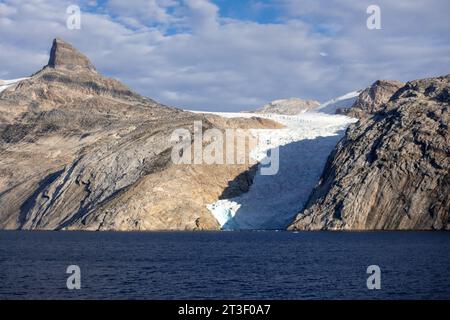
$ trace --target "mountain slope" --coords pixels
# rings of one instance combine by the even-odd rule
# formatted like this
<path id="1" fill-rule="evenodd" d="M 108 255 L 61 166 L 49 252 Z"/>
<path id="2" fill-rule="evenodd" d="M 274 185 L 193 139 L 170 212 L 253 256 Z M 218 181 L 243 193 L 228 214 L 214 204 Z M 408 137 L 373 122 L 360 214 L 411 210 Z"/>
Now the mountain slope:
<path id="1" fill-rule="evenodd" d="M 59 39 L 54 40 L 48 65 L 28 79 L 13 84 L 0 93 L 0 229 L 70 229 L 97 230 L 218 229 L 218 223 L 206 208 L 206 204 L 216 200 L 229 185 L 229 181 L 248 170 L 249 164 L 226 166 L 214 172 L 215 179 L 208 183 L 206 178 L 212 174 L 211 166 L 175 166 L 170 159 L 171 146 L 170 137 L 174 129 L 185 128 L 193 132 L 193 121 L 202 121 L 203 130 L 214 127 L 225 129 L 216 118 L 168 107 L 135 93 L 117 80 L 104 77 L 97 72 L 89 59 L 69 44 Z M 277 127 L 276 123 L 269 120 L 263 123 L 255 119 L 247 119 L 244 124 L 246 128 Z M 243 125 L 240 121 L 231 121 L 225 125 Z M 159 192 L 164 181 L 167 192 Z M 187 202 L 186 194 L 190 192 L 191 196 Z M 124 207 L 125 199 L 130 203 Z M 242 189 L 247 188 L 243 182 Z"/>
<path id="2" fill-rule="evenodd" d="M 346 230 L 374 230 L 449 229 L 450 187 L 450 136 L 449 131 L 450 75 L 414 81 L 408 83 L 394 94 L 379 112 L 351 127 L 333 152 L 328 161 L 319 183 L 312 194 L 303 212 L 299 214 L 289 228 L 291 230 L 315 230 L 319 229 Z"/>
<path id="3" fill-rule="evenodd" d="M 249 112 L 261 114 L 272 114 L 291 115 L 295 115 L 300 114 L 313 109 L 319 106 L 321 104 L 317 101 L 313 100 L 305 100 L 297 98 L 286 99 L 276 100 L 257 109 Z"/>
<path id="4" fill-rule="evenodd" d="M 28 79 L 29 78 L 17 78 L 19 79 L 4 80 L 0 80 L 0 93 L 5 90 L 9 87 L 16 83 L 17 83 L 23 80 Z"/>

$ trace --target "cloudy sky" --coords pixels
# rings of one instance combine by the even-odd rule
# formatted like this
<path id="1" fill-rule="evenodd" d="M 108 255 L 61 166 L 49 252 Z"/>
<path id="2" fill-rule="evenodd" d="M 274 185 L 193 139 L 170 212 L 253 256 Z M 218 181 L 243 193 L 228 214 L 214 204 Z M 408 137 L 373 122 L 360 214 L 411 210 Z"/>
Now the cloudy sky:
<path id="1" fill-rule="evenodd" d="M 166 104 L 190 109 L 232 111 L 249 109 L 279 98 L 298 97 L 323 101 L 366 86 L 378 79 L 396 79 L 404 81 L 450 73 L 450 0 L 326 0 L 138 0 L 84 0 L 80 1 L 50 0 L 0 0 L 0 79 L 11 79 L 29 75 L 46 65 L 52 38 L 60 37 L 71 43 L 89 56 L 100 72 L 119 79 L 140 93 Z M 381 10 L 381 30 L 369 30 L 365 22 L 369 16 L 366 11 L 370 4 L 377 4 Z M 66 10 L 69 5 L 78 5 L 81 9 L 81 29 L 69 30 L 66 24 L 68 16 Z"/>

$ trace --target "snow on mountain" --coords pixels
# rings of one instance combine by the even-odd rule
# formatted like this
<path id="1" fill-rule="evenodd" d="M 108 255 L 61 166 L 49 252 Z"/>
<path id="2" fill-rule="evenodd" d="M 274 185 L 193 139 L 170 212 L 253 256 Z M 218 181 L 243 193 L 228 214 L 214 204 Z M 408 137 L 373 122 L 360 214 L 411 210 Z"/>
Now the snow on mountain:
<path id="1" fill-rule="evenodd" d="M 6 89 L 14 84 L 26 79 L 28 79 L 28 77 L 24 77 L 26 78 L 22 78 L 7 80 L 0 80 L 0 92 L 4 91 Z"/>
<path id="2" fill-rule="evenodd" d="M 290 98 L 288 99 L 282 99 L 273 101 L 268 104 L 264 105 L 264 106 L 253 111 L 247 111 L 253 113 L 273 114 L 294 115 L 306 112 L 315 108 L 321 104 L 317 101 L 313 100 L 305 100 L 298 98 Z"/>
<path id="3" fill-rule="evenodd" d="M 319 178 L 328 156 L 334 147 L 341 138 L 347 126 L 357 120 L 344 116 L 310 112 L 294 116 L 270 114 L 238 113 L 213 113 L 225 117 L 252 117 L 257 116 L 274 120 L 286 126 L 282 129 L 253 129 L 251 134 L 258 135 L 261 140 L 271 142 L 267 145 L 261 145 L 250 152 L 254 159 L 261 160 L 269 149 L 273 152 L 275 147 L 279 146 L 279 172 L 274 175 L 261 175 L 259 170 L 249 191 L 233 199 L 220 200 L 207 206 L 224 230 L 249 229 L 284 229 L 301 209 Z"/>
<path id="4" fill-rule="evenodd" d="M 344 95 L 333 99 L 322 104 L 313 110 L 316 112 L 319 112 L 329 114 L 335 114 L 337 109 L 342 108 L 350 108 L 354 103 L 357 99 L 362 90 L 357 90 L 359 91 L 353 91 L 348 93 Z"/>

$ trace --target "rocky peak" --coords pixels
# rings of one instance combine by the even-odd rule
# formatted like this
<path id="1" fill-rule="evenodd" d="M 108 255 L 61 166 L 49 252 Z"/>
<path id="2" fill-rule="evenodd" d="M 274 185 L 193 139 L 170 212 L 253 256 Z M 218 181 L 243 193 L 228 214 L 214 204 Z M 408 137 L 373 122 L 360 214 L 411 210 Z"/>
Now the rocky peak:
<path id="1" fill-rule="evenodd" d="M 355 104 L 362 104 L 366 101 L 370 103 L 373 106 L 377 105 L 379 102 L 386 103 L 395 92 L 405 85 L 403 82 L 395 80 L 377 80 L 368 88 L 362 92 Z"/>
<path id="2" fill-rule="evenodd" d="M 371 115 L 380 110 L 383 105 L 388 102 L 395 92 L 396 92 L 405 85 L 404 83 L 396 80 L 377 80 L 370 86 L 361 92 L 351 108 L 345 109 L 341 109 L 337 110 L 337 113 L 346 115 L 358 118 L 365 118 Z"/>
<path id="3" fill-rule="evenodd" d="M 83 69 L 91 71 L 96 71 L 94 66 L 85 55 L 80 52 L 68 43 L 56 37 L 53 42 L 52 48 L 51 49 L 49 61 L 47 66 L 52 68 L 72 70 Z"/>
<path id="4" fill-rule="evenodd" d="M 388 88 L 392 92 L 399 83 L 378 82 L 366 91 L 368 96 L 377 102 L 376 96 L 389 100 L 382 105 L 380 111 L 349 128 L 331 155 L 319 181 L 306 206 L 291 226 L 291 230 L 320 230 L 324 229 L 343 230 L 433 230 L 450 229 L 450 172 L 450 130 L 449 94 L 450 88 L 450 75 L 441 77 L 424 79 L 409 82 L 388 98 L 389 94 L 380 94 L 380 87 Z"/>

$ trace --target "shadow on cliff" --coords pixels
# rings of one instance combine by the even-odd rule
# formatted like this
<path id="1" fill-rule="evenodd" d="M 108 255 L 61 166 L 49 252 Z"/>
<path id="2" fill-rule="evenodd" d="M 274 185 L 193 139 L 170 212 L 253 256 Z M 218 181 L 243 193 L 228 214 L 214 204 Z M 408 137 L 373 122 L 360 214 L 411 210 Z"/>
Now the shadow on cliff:
<path id="1" fill-rule="evenodd" d="M 27 198 L 20 208 L 19 221 L 19 229 L 22 229 L 27 221 L 28 216 L 31 209 L 35 207 L 38 198 L 45 189 L 51 184 L 62 174 L 64 170 L 59 171 L 55 172 L 48 175 L 43 179 L 39 182 L 38 186 L 31 196 Z"/>
<path id="2" fill-rule="evenodd" d="M 221 229 L 244 229 L 285 230 L 304 206 L 323 172 L 327 159 L 346 130 L 341 130 L 337 135 L 312 139 L 307 139 L 295 142 L 279 147 L 279 171 L 273 175 L 261 175 L 262 164 L 254 166 L 258 168 L 248 191 L 238 196 L 229 196 L 233 187 L 225 189 L 220 198 L 231 200 L 241 205 L 235 214 Z M 239 185 L 245 175 L 250 174 L 246 171 L 228 184 L 234 186 Z"/>
<path id="3" fill-rule="evenodd" d="M 232 180 L 228 182 L 228 186 L 227 186 L 219 197 L 219 200 L 230 199 L 241 195 L 249 191 L 250 188 L 258 171 L 258 164 L 255 164 L 247 170 L 241 173 Z"/>

